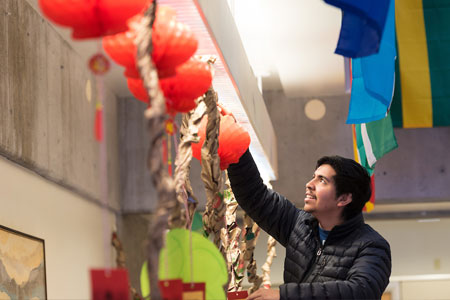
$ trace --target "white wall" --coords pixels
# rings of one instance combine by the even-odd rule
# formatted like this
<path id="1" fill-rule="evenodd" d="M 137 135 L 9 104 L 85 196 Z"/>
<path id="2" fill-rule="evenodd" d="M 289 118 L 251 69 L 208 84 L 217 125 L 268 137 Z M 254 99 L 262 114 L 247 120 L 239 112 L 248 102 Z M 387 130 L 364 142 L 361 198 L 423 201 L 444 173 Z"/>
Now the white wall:
<path id="1" fill-rule="evenodd" d="M 44 239 L 45 243 L 47 290 L 48 299 L 90 299 L 90 284 L 89 269 L 93 267 L 104 267 L 107 260 L 111 261 L 112 253 L 106 251 L 103 243 L 105 239 L 102 219 L 112 227 L 115 222 L 115 216 L 110 213 L 104 214 L 98 205 L 93 204 L 78 196 L 7 160 L 0 156 L 0 224 L 7 227 Z"/>
<path id="2" fill-rule="evenodd" d="M 392 291 L 393 299 L 403 299 L 407 300 L 414 299 L 450 299 L 450 292 L 449 288 L 450 276 L 450 219 L 446 218 L 439 219 L 427 219 L 419 220 L 415 219 L 405 220 L 373 221 L 367 222 L 387 239 L 391 246 L 392 260 L 392 271 L 391 284 L 388 290 Z"/>
<path id="3" fill-rule="evenodd" d="M 450 226 L 450 219 L 442 218 L 429 221 L 425 219 L 419 221 L 415 219 L 407 220 L 379 221 L 373 221 L 367 222 L 373 227 L 389 241 L 391 248 L 393 265 L 392 272 L 392 276 L 396 276 L 434 274 L 450 274 L 450 234 L 449 230 Z"/>

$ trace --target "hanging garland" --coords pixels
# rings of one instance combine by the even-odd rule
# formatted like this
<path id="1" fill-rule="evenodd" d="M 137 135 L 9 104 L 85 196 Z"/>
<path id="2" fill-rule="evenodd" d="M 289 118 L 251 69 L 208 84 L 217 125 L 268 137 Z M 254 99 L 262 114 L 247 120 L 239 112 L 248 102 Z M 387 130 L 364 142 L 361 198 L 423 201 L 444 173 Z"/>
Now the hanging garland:
<path id="1" fill-rule="evenodd" d="M 175 188 L 175 184 L 172 178 L 168 174 L 161 159 L 162 155 L 162 139 L 165 133 L 166 110 L 165 99 L 159 87 L 158 76 L 157 70 L 151 59 L 152 45 L 151 41 L 152 31 L 152 27 L 155 17 L 156 5 L 155 0 L 144 13 L 136 39 L 137 49 L 137 64 L 146 89 L 152 101 L 152 106 L 145 111 L 145 116 L 148 120 L 148 128 L 150 136 L 150 148 L 148 154 L 148 165 L 154 186 L 156 187 L 158 198 L 156 214 L 152 220 L 150 227 L 148 246 L 147 264 L 150 282 L 150 293 L 151 299 L 161 299 L 158 283 L 159 255 L 160 251 L 163 246 L 163 237 L 168 225 L 168 218 L 171 211 L 175 208 L 177 204 Z"/>
<path id="2" fill-rule="evenodd" d="M 244 216 L 245 236 L 245 245 L 244 260 L 247 265 L 247 274 L 249 283 L 253 283 L 253 286 L 249 290 L 249 295 L 257 290 L 258 290 L 262 283 L 262 277 L 257 275 L 257 270 L 256 261 L 254 258 L 254 250 L 259 236 L 260 228 L 245 212 Z"/>
<path id="3" fill-rule="evenodd" d="M 274 257 L 276 257 L 276 248 L 275 248 L 277 241 L 271 236 L 268 237 L 267 248 L 267 257 L 266 261 L 261 268 L 263 272 L 263 287 L 268 290 L 271 286 L 270 275 L 270 270 L 273 260 Z"/>
<path id="4" fill-rule="evenodd" d="M 202 165 L 201 178 L 204 183 L 205 187 L 207 201 L 203 218 L 204 229 L 207 235 L 213 234 L 214 243 L 221 251 L 225 255 L 220 240 L 220 232 L 222 227 L 224 227 L 225 206 L 220 192 L 221 188 L 221 180 L 220 159 L 217 153 L 220 118 L 219 112 L 217 108 L 217 95 L 214 90 L 210 88 L 203 99 L 206 106 L 206 111 L 208 118 L 206 129 L 206 138 L 201 150 L 201 163 Z"/>
<path id="5" fill-rule="evenodd" d="M 244 278 L 244 264 L 242 258 L 240 246 L 241 229 L 238 226 L 236 220 L 236 213 L 238 204 L 231 189 L 228 177 L 225 183 L 226 188 L 224 191 L 224 201 L 226 208 L 226 227 L 221 229 L 221 240 L 224 241 L 224 250 L 226 254 L 227 267 L 229 274 L 229 279 L 228 292 L 233 292 L 240 291 L 242 282 Z"/>
<path id="6" fill-rule="evenodd" d="M 199 139 L 197 134 L 199 125 L 206 108 L 200 105 L 193 111 L 183 114 L 182 123 L 180 131 L 180 141 L 175 162 L 175 174 L 176 194 L 180 209 L 173 212 L 175 212 L 172 216 L 172 223 L 175 223 L 175 219 L 179 217 L 178 227 L 190 227 L 195 209 L 198 202 L 193 192 L 189 179 L 190 163 L 192 159 L 192 152 L 191 143 L 198 143 Z"/>
<path id="7" fill-rule="evenodd" d="M 119 238 L 118 237 L 116 232 L 113 232 L 111 238 L 111 243 L 113 246 L 116 252 L 116 264 L 117 268 L 126 269 L 126 259 L 122 244 Z M 134 300 L 143 300 L 142 296 L 138 293 L 134 287 L 129 284 L 129 288 L 130 292 L 132 295 Z"/>

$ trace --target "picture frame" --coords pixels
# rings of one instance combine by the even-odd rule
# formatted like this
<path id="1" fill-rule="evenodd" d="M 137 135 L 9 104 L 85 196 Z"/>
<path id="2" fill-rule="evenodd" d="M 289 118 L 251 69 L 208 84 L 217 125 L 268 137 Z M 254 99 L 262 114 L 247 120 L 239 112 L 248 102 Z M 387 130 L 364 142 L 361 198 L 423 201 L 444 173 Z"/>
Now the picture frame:
<path id="1" fill-rule="evenodd" d="M 0 279 L 0 299 L 31 299 L 36 300 L 47 299 L 46 269 L 45 260 L 45 241 L 40 238 L 0 225 Z"/>

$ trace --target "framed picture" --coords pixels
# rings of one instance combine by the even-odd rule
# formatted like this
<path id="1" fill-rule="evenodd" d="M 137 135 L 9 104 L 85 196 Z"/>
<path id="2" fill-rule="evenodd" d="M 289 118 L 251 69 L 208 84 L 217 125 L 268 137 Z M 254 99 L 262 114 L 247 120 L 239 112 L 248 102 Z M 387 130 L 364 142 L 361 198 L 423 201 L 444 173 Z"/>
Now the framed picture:
<path id="1" fill-rule="evenodd" d="M 36 300 L 47 299 L 46 282 L 45 253 L 45 247 L 44 240 L 0 225 L 0 299 L 31 299 Z"/>

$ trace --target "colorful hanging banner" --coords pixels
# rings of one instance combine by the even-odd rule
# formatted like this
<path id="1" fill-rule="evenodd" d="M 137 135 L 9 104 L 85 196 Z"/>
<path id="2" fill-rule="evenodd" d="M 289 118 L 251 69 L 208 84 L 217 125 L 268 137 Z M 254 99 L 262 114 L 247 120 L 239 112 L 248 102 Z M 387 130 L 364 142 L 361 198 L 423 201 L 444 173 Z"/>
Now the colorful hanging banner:
<path id="1" fill-rule="evenodd" d="M 390 113 L 386 117 L 380 120 L 361 124 L 352 124 L 353 136 L 353 141 L 355 160 L 363 166 L 368 172 L 372 180 L 372 196 L 370 200 L 366 205 L 367 212 L 374 208 L 373 207 L 375 199 L 374 168 L 377 161 L 386 154 L 398 147 L 398 145 L 394 133 Z"/>
<path id="2" fill-rule="evenodd" d="M 356 147 L 355 157 L 357 153 L 358 162 L 372 175 L 376 162 L 384 155 L 398 147 L 394 133 L 390 113 L 387 117 L 377 121 L 354 125 L 356 141 Z"/>
<path id="3" fill-rule="evenodd" d="M 354 58 L 367 56 L 373 54 L 378 53 L 383 33 L 390 0 L 324 0 L 328 4 L 338 7 L 342 9 L 342 22 L 339 40 L 335 53 L 348 57 Z"/>
<path id="4" fill-rule="evenodd" d="M 377 120 L 383 119 L 386 115 L 391 103 L 394 90 L 395 68 L 396 51 L 395 40 L 395 1 L 391 0 L 385 27 L 380 47 L 379 53 L 369 56 L 361 58 L 356 58 L 351 60 L 351 71 L 352 77 L 351 96 L 347 124 L 355 124 L 366 123 Z"/>
<path id="5" fill-rule="evenodd" d="M 395 127 L 412 128 L 423 128 L 441 126 L 450 126 L 450 87 L 447 83 L 450 79 L 450 37 L 449 33 L 450 23 L 450 12 L 447 1 L 407 0 L 396 0 L 396 22 L 398 57 L 396 83 L 394 97 L 391 109 L 392 120 Z"/>

